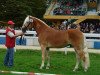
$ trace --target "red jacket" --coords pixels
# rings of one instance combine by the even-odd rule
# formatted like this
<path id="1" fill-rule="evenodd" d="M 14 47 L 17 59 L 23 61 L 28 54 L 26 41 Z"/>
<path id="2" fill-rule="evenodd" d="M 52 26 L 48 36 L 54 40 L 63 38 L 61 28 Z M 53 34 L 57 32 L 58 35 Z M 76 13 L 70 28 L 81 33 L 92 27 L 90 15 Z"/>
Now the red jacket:
<path id="1" fill-rule="evenodd" d="M 7 34 L 10 30 L 15 36 L 15 30 L 12 30 L 8 28 L 6 29 L 6 42 L 5 46 L 8 48 L 12 48 L 15 47 L 15 37 L 12 37 L 11 39 L 11 37 L 7 35 Z"/>

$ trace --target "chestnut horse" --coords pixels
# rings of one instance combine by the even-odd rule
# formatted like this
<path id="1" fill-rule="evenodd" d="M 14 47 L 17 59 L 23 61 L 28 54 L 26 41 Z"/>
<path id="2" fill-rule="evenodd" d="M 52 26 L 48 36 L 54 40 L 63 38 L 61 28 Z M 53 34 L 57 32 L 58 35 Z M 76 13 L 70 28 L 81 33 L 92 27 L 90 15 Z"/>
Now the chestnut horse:
<path id="1" fill-rule="evenodd" d="M 86 43 L 85 38 L 82 32 L 78 29 L 61 30 L 57 30 L 48 26 L 46 23 L 39 19 L 35 17 L 31 16 L 27 16 L 24 22 L 22 27 L 22 31 L 25 33 L 27 29 L 32 28 L 34 28 L 36 31 L 37 32 L 38 40 L 42 50 L 42 62 L 40 68 L 41 69 L 46 65 L 44 64 L 46 59 L 47 59 L 48 63 L 47 61 L 46 69 L 49 69 L 50 65 L 50 59 L 49 52 L 49 48 L 60 48 L 64 47 L 69 43 L 71 43 L 73 45 L 76 55 L 76 63 L 75 67 L 73 71 L 76 71 L 78 68 L 78 66 L 80 62 L 81 59 L 83 63 L 84 72 L 85 71 L 87 71 L 89 66 L 89 55 L 88 55 Z"/>

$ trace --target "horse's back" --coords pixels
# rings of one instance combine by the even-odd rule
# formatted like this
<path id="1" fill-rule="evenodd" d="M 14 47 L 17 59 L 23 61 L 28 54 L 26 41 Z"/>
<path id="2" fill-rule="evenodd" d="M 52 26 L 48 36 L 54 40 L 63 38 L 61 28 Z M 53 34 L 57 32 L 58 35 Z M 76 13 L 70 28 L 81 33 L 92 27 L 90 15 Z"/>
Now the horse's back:
<path id="1" fill-rule="evenodd" d="M 76 44 L 79 44 L 83 42 L 82 39 L 83 39 L 83 35 L 81 31 L 77 29 L 61 30 L 56 30 L 52 28 L 47 28 L 43 33 L 42 31 L 41 36 L 39 36 L 39 42 L 42 44 L 44 44 L 50 47 L 63 47 L 67 45 L 69 43 L 74 44 L 72 45 Z"/>
<path id="2" fill-rule="evenodd" d="M 83 37 L 83 34 L 80 30 L 76 29 L 71 29 L 67 30 L 69 37 L 72 38 Z"/>
<path id="3" fill-rule="evenodd" d="M 66 30 L 56 30 L 52 28 L 49 28 L 45 30 L 46 31 L 40 34 L 42 34 L 40 38 L 39 38 L 42 44 L 43 43 L 45 42 L 45 44 L 49 45 L 51 47 L 60 47 L 65 46 L 68 41 L 68 37 L 67 32 Z"/>

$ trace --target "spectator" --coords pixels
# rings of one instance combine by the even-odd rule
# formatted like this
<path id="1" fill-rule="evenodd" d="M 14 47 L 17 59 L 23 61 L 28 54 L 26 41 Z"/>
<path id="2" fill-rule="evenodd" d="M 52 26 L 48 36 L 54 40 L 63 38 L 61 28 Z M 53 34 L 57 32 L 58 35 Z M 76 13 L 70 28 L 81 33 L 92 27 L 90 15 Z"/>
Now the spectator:
<path id="1" fill-rule="evenodd" d="M 78 0 L 75 0 L 74 2 L 72 0 L 68 0 L 68 1 L 65 0 L 65 1 L 64 0 L 60 0 L 57 2 L 57 5 L 58 7 L 54 9 L 54 11 L 53 11 L 54 15 L 62 15 L 62 14 L 65 14 L 66 15 L 66 14 L 69 14 L 69 15 L 85 15 L 86 12 L 85 11 L 82 11 L 84 9 L 82 8 L 83 6 L 82 6 L 82 2 L 80 4 Z M 59 10 L 60 7 L 60 10 Z M 82 12 L 81 11 L 82 11 Z"/>
<path id="2" fill-rule="evenodd" d="M 57 8 L 55 8 L 53 12 L 54 15 L 59 15 L 63 14 L 63 10 L 59 7 Z"/>
<path id="3" fill-rule="evenodd" d="M 67 21 L 65 19 L 60 26 L 60 30 L 66 30 L 67 28 Z"/>
<path id="4" fill-rule="evenodd" d="M 90 31 L 88 27 L 89 26 L 87 26 L 84 31 L 84 33 L 90 33 Z"/>
<path id="5" fill-rule="evenodd" d="M 100 21 L 99 23 L 96 30 L 98 34 L 99 32 L 100 34 Z"/>
<path id="6" fill-rule="evenodd" d="M 77 27 L 77 25 L 75 21 L 72 25 L 71 23 L 69 29 L 76 29 Z"/>
<path id="7" fill-rule="evenodd" d="M 98 14 L 100 17 L 100 10 L 98 10 Z"/>

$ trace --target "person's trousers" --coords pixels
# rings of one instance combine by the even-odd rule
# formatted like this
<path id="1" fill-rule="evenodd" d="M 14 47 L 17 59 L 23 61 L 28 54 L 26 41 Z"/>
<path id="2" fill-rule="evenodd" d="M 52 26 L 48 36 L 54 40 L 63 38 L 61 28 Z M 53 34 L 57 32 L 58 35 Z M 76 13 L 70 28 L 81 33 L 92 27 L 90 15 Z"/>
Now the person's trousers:
<path id="1" fill-rule="evenodd" d="M 7 48 L 7 50 L 6 55 L 4 61 L 4 65 L 9 67 L 13 66 L 14 56 L 14 48 Z"/>

